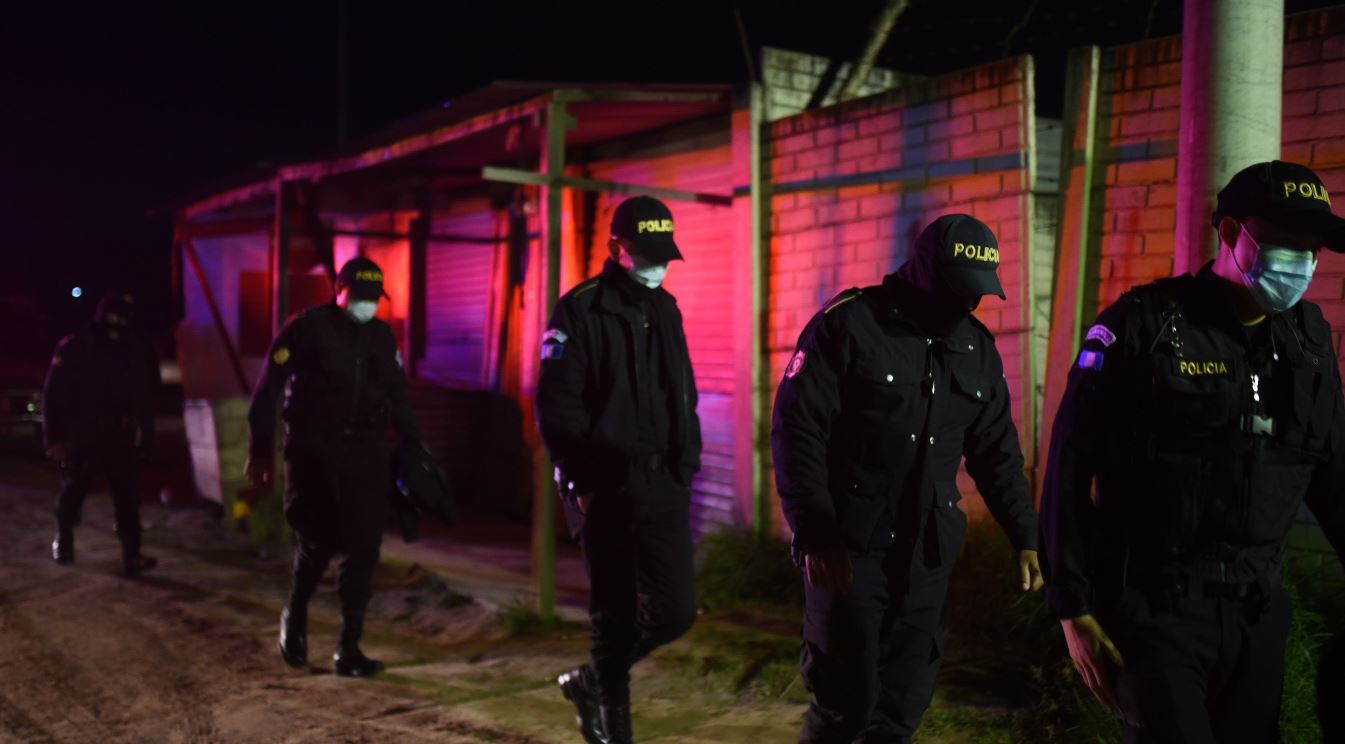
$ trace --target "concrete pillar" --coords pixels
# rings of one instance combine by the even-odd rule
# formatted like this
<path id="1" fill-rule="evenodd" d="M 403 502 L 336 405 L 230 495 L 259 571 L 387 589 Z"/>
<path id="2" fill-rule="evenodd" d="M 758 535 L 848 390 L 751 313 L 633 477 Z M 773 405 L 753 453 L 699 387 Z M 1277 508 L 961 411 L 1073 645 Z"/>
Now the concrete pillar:
<path id="1" fill-rule="evenodd" d="M 1215 253 L 1216 238 L 1209 220 L 1218 191 L 1235 172 L 1247 165 L 1280 157 L 1284 29 L 1284 0 L 1184 0 L 1181 107 L 1178 152 L 1177 230 L 1174 274 L 1196 270 Z"/>

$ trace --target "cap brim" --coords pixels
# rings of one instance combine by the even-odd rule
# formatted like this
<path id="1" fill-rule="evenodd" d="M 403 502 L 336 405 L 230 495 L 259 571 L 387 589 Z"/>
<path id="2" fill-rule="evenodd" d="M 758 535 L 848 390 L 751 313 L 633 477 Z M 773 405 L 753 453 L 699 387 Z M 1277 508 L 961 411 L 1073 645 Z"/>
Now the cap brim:
<path id="1" fill-rule="evenodd" d="M 1334 252 L 1345 253 L 1345 219 L 1333 214 L 1323 214 L 1323 221 L 1324 247 Z"/>
<path id="2" fill-rule="evenodd" d="M 363 287 L 355 285 L 349 288 L 352 297 L 361 300 L 376 300 L 390 297 L 382 287 Z"/>
<path id="3" fill-rule="evenodd" d="M 1003 299 L 1007 299 L 996 271 L 987 270 L 965 269 L 949 271 L 945 268 L 940 272 L 943 279 L 953 291 L 967 298 L 995 295 Z"/>
<path id="4" fill-rule="evenodd" d="M 633 246 L 640 257 L 656 263 L 666 263 L 676 260 L 685 260 L 683 256 L 673 240 L 632 241 Z"/>

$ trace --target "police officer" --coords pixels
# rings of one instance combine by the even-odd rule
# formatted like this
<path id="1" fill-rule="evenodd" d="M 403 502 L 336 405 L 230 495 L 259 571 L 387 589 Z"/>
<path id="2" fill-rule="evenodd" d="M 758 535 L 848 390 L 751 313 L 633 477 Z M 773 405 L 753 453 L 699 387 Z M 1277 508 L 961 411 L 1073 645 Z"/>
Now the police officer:
<path id="1" fill-rule="evenodd" d="M 776 395 L 772 434 L 776 482 L 786 519 L 793 530 L 793 548 L 806 573 L 802 674 L 814 698 L 805 719 L 800 742 L 909 742 L 931 700 L 944 643 L 941 621 L 948 582 L 966 525 L 955 480 L 962 457 L 991 511 L 1018 551 L 1023 590 L 1041 587 L 1036 565 L 1036 524 L 1002 363 L 989 330 L 970 314 L 986 293 L 1005 297 L 996 273 L 1000 260 L 997 242 L 989 227 L 965 214 L 938 218 L 917 237 L 913 257 L 877 286 L 847 290 L 829 302 L 805 328 Z"/>
<path id="2" fill-rule="evenodd" d="M 419 441 L 418 429 L 404 397 L 405 376 L 392 328 L 375 317 L 379 300 L 384 296 L 382 271 L 375 262 L 359 256 L 346 263 L 338 274 L 335 300 L 299 314 L 284 327 L 272 345 L 248 415 L 252 439 L 246 473 L 254 486 L 269 482 L 273 473 L 272 452 L 277 405 L 289 384 L 284 407 L 285 517 L 296 533 L 291 592 L 281 618 L 279 649 L 285 663 L 297 668 L 307 665 L 307 606 L 329 562 L 338 553 L 345 555 L 337 577 L 342 625 L 339 645 L 333 657 L 336 674 L 363 678 L 382 671 L 383 663 L 366 658 L 359 647 L 384 527 L 390 522 L 388 424 L 407 442 Z"/>
<path id="3" fill-rule="evenodd" d="M 632 664 L 689 630 L 695 615 L 689 505 L 691 479 L 700 467 L 701 439 L 695 383 L 680 312 L 672 295 L 661 287 L 670 261 L 683 259 L 673 237 L 673 215 L 659 200 L 636 196 L 618 205 L 611 222 L 610 256 L 600 276 L 581 283 L 560 299 L 545 335 L 537 402 L 541 431 L 554 460 L 567 521 L 582 546 L 591 586 L 592 662 L 558 678 L 565 696 L 575 704 L 586 742 L 632 742 L 629 681 Z"/>
<path id="4" fill-rule="evenodd" d="M 154 558 L 141 554 L 139 462 L 151 454 L 154 441 L 154 396 L 160 382 L 157 354 L 133 328 L 134 296 L 114 291 L 104 296 L 97 307 L 93 323 L 60 341 L 53 356 L 43 390 L 44 399 L 46 455 L 61 467 L 62 487 L 56 511 L 58 531 L 52 547 L 53 560 L 66 565 L 74 560 L 73 527 L 79 523 L 85 497 L 97 476 L 105 474 L 114 504 L 116 531 L 122 545 L 124 575 L 133 578 L 157 564 Z"/>
<path id="5" fill-rule="evenodd" d="M 1250 166 L 1236 174 L 1219 194 L 1212 220 L 1220 241 L 1218 256 L 1196 272 L 1134 288 L 1103 312 L 1086 335 L 1055 422 L 1044 495 L 1042 529 L 1049 607 L 1060 620 L 1075 664 L 1093 694 L 1120 713 L 1126 742 L 1276 742 L 1290 604 L 1279 580 L 1288 532 L 1305 499 L 1338 552 L 1345 546 L 1345 411 L 1331 329 L 1314 303 L 1303 301 L 1322 246 L 1345 251 L 1345 221 L 1333 216 L 1323 182 L 1305 166 L 1275 160 Z"/>

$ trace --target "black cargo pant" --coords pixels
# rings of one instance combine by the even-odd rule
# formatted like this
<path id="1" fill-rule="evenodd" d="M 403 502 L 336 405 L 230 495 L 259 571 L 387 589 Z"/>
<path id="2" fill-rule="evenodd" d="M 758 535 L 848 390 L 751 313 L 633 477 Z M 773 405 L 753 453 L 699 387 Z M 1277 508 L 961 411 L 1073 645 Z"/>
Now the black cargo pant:
<path id="1" fill-rule="evenodd" d="M 803 744 L 850 744 L 857 741 L 888 744 L 911 741 L 932 699 L 944 649 L 943 615 L 949 580 L 966 526 L 966 518 L 954 505 L 932 509 L 921 536 L 914 540 L 893 534 L 894 543 L 886 549 L 851 554 L 855 580 L 848 592 L 840 594 L 815 588 L 804 577 L 806 606 L 801 657 L 802 676 L 813 696 L 799 740 Z"/>
<path id="2" fill-rule="evenodd" d="M 577 527 L 590 583 L 590 614 L 593 627 L 591 654 L 603 704 L 611 706 L 629 705 L 630 668 L 658 647 L 674 640 L 690 629 L 695 619 L 694 575 L 688 489 L 677 483 L 660 463 L 650 467 L 638 462 L 630 466 L 623 487 L 597 492 L 584 518 L 570 522 Z"/>
<path id="3" fill-rule="evenodd" d="M 56 513 L 59 529 L 63 532 L 77 526 L 81 520 L 83 503 L 100 474 L 105 476 L 114 506 L 115 529 L 127 556 L 140 555 L 142 533 L 139 486 L 140 468 L 136 453 L 132 447 L 107 447 L 75 452 L 71 460 L 61 466 L 62 488 L 58 498 Z"/>
<path id="4" fill-rule="evenodd" d="M 1099 611 L 1100 622 L 1116 644 L 1126 664 L 1116 677 L 1125 742 L 1190 744 L 1279 743 L 1278 722 L 1284 675 L 1284 654 L 1292 620 L 1291 602 L 1283 588 L 1276 588 L 1268 599 L 1170 598 L 1128 587 L 1118 603 Z"/>
<path id="5" fill-rule="evenodd" d="M 363 614 L 372 594 L 372 580 L 378 563 L 383 532 L 389 518 L 389 470 L 386 444 L 379 438 L 336 439 L 327 447 L 290 447 L 286 454 L 285 517 L 298 536 L 292 564 L 292 584 L 288 607 L 293 611 L 303 612 L 334 555 L 344 554 L 336 579 L 343 614 Z"/>

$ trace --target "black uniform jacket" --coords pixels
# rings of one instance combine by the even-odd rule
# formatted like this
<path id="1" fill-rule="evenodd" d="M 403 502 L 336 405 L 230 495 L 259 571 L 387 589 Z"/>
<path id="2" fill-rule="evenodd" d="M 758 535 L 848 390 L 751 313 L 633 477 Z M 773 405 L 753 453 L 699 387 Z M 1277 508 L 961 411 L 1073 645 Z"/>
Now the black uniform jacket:
<path id="1" fill-rule="evenodd" d="M 1204 581 L 1251 582 L 1278 571 L 1287 535 L 1303 500 L 1313 509 L 1338 551 L 1345 545 L 1345 423 L 1339 374 L 1330 328 L 1316 305 L 1303 301 L 1287 312 L 1269 317 L 1253 334 L 1239 325 L 1220 279 L 1208 264 L 1196 276 L 1186 275 L 1134 288 L 1102 313 L 1082 344 L 1054 425 L 1042 504 L 1042 566 L 1048 582 L 1048 604 L 1058 617 L 1082 616 L 1126 585 L 1141 585 L 1145 578 L 1177 570 Z"/>
<path id="2" fill-rule="evenodd" d="M 558 301 L 544 339 L 537 402 L 540 430 L 554 461 L 579 493 L 620 487 L 631 457 L 648 454 L 633 451 L 639 414 L 636 392 L 652 378 L 645 359 L 634 353 L 637 313 L 612 283 L 620 278 L 607 273 L 577 285 Z M 671 404 L 670 448 L 665 454 L 674 478 L 687 487 L 700 467 L 702 444 L 696 385 L 681 318 L 672 295 L 662 288 L 653 291 L 671 317 L 658 330 L 669 339 L 663 346 Z"/>
<path id="3" fill-rule="evenodd" d="M 382 442 L 390 421 L 404 440 L 419 440 L 418 428 L 404 397 L 406 380 L 392 329 L 378 318 L 361 325 L 334 302 L 312 308 L 292 318 L 274 341 L 250 406 L 251 454 L 255 457 L 270 457 L 274 439 L 274 412 L 288 382 L 290 388 L 283 407 L 287 429 L 286 450 L 297 447 L 319 452 L 342 438 Z"/>
<path id="4" fill-rule="evenodd" d="M 961 497 L 955 481 L 962 458 L 995 518 L 1018 549 L 1035 549 L 1037 527 L 1001 359 L 989 330 L 970 316 L 944 338 L 929 338 L 897 310 L 896 294 L 903 287 L 892 274 L 879 286 L 847 290 L 829 303 L 805 328 L 775 398 L 772 437 L 776 483 L 797 551 L 811 554 L 842 544 L 861 551 L 890 545 L 899 529 L 909 536 L 922 533 L 934 509 L 945 510 L 962 520 L 956 505 Z M 897 523 L 916 519 L 915 526 Z"/>
<path id="5" fill-rule="evenodd" d="M 55 350 L 43 389 L 44 429 L 47 444 L 68 444 L 76 451 L 92 448 L 150 446 L 154 432 L 154 396 L 160 382 L 158 359 L 151 345 L 135 334 L 123 331 L 121 339 L 114 341 L 106 338 L 101 328 L 91 325 L 61 340 Z"/>

